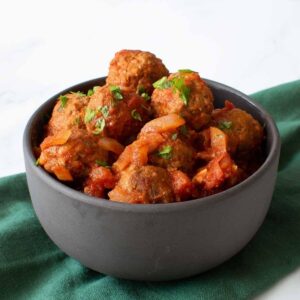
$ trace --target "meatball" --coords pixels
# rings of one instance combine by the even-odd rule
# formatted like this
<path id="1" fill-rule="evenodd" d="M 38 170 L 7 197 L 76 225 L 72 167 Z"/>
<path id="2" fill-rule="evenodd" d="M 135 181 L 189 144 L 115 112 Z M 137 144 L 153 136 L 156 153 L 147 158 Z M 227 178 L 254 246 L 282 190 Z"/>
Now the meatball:
<path id="1" fill-rule="evenodd" d="M 175 197 L 172 188 L 172 183 L 168 171 L 162 168 L 148 165 L 137 168 L 137 167 L 126 168 L 128 169 L 122 171 L 120 179 L 114 189 L 108 193 L 109 199 L 113 201 L 121 202 L 149 204 L 150 203 L 169 203 L 175 201 Z"/>
<path id="2" fill-rule="evenodd" d="M 165 77 L 154 84 L 155 89 L 152 95 L 152 106 L 157 117 L 173 113 L 180 114 L 186 121 L 189 126 L 193 129 L 198 130 L 209 123 L 211 117 L 211 113 L 213 109 L 213 96 L 211 91 L 204 81 L 200 77 L 195 71 L 183 70 L 176 73 L 172 74 L 167 78 Z"/>
<path id="3" fill-rule="evenodd" d="M 246 112 L 240 109 L 236 108 L 228 101 L 224 109 L 216 109 L 213 113 L 213 124 L 218 127 L 225 132 L 228 138 L 228 151 L 232 154 L 236 154 L 236 153 L 240 156 L 247 154 L 254 150 L 259 148 L 262 142 L 263 138 L 263 129 L 259 122 Z"/>
<path id="4" fill-rule="evenodd" d="M 195 185 L 187 175 L 181 171 L 177 170 L 170 170 L 169 172 L 172 184 L 173 191 L 177 202 L 188 200 L 193 198 L 193 196 L 196 196 L 195 191 Z"/>
<path id="5" fill-rule="evenodd" d="M 99 197 L 104 197 L 105 195 L 105 190 L 114 188 L 114 187 L 116 183 L 116 179 L 115 177 L 109 168 L 95 164 L 91 169 L 89 173 L 88 179 L 85 181 L 84 186 L 84 193 L 85 193 L 92 196 Z"/>
<path id="6" fill-rule="evenodd" d="M 151 108 L 149 103 L 142 97 L 135 93 L 122 91 L 119 87 L 107 85 L 97 89 L 91 97 L 90 101 L 87 107 L 84 120 L 87 126 L 87 130 L 95 135 L 108 136 L 124 142 L 131 136 L 137 134 L 144 124 L 149 120 L 151 113 Z"/>
<path id="7" fill-rule="evenodd" d="M 79 92 L 77 93 L 69 93 L 65 95 L 61 95 L 58 100 L 53 110 L 52 115 L 47 127 L 47 135 L 54 135 L 60 131 L 75 128 L 80 128 L 82 129 L 86 127 L 83 121 L 85 108 L 89 101 L 90 98 Z"/>
<path id="8" fill-rule="evenodd" d="M 107 151 L 100 148 L 97 142 L 97 137 L 88 134 L 86 130 L 78 129 L 73 131 L 69 130 L 63 131 L 54 136 L 49 136 L 45 138 L 41 145 L 41 149 L 42 151 L 38 161 L 48 172 L 53 173 L 61 180 L 71 181 L 75 178 L 79 178 L 88 175 L 90 167 L 98 161 L 103 162 L 107 161 L 108 156 Z"/>
<path id="9" fill-rule="evenodd" d="M 178 132 L 173 134 L 166 137 L 164 142 L 160 145 L 156 151 L 149 155 L 149 162 L 154 165 L 170 169 L 177 169 L 181 170 L 185 172 L 190 172 L 193 168 L 195 156 L 195 151 L 192 146 L 187 143 L 183 142 L 183 140 L 178 136 Z"/>
<path id="10" fill-rule="evenodd" d="M 160 59 L 150 52 L 146 52 L 138 50 L 123 50 L 116 53 L 113 59 L 110 64 L 108 76 L 106 80 L 108 84 L 120 86 L 123 90 L 127 89 L 133 91 L 143 91 L 149 94 L 154 90 L 152 84 L 163 76 L 167 76 L 169 73 L 167 69 Z"/>
<path id="11" fill-rule="evenodd" d="M 193 149 L 181 141 L 177 131 L 185 122 L 180 116 L 173 114 L 154 119 L 147 123 L 145 125 L 140 132 L 136 141 L 127 146 L 117 160 L 113 165 L 113 169 L 118 173 L 130 166 L 141 166 L 146 165 L 149 161 L 162 167 L 170 165 L 170 168 L 182 167 L 183 168 L 189 169 L 191 160 L 190 158 L 193 156 Z M 187 165 L 184 161 L 181 151 L 188 156 L 187 161 Z M 159 152 L 160 145 L 164 145 Z"/>

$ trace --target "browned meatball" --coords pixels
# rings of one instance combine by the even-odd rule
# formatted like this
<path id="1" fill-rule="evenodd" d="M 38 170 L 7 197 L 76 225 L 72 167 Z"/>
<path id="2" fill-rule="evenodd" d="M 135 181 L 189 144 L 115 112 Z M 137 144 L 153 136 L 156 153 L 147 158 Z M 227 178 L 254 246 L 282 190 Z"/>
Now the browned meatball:
<path id="1" fill-rule="evenodd" d="M 119 140 L 124 141 L 132 135 L 137 134 L 144 124 L 150 119 L 151 109 L 149 102 L 137 94 L 123 91 L 117 86 L 106 85 L 97 89 L 91 97 L 90 101 L 87 107 L 84 120 L 89 132 L 95 135 L 104 136 L 108 136 Z"/>
<path id="2" fill-rule="evenodd" d="M 175 201 L 175 197 L 172 188 L 172 184 L 170 176 L 167 170 L 162 168 L 148 165 L 136 168 L 134 167 L 128 168 L 121 173 L 121 176 L 115 188 L 110 192 L 108 194 L 110 200 L 120 202 L 149 204 L 150 203 L 169 203 Z"/>
<path id="3" fill-rule="evenodd" d="M 84 184 L 84 193 L 85 193 L 92 196 L 99 197 L 104 197 L 105 195 L 105 191 L 108 189 L 113 189 L 116 183 L 116 179 L 114 175 L 110 169 L 106 167 L 95 164 L 90 170 L 88 177 Z M 103 161 L 102 164 L 106 164 Z"/>
<path id="4" fill-rule="evenodd" d="M 151 53 L 138 50 L 123 50 L 116 53 L 113 59 L 110 64 L 109 71 L 107 79 L 108 84 L 120 86 L 123 89 L 128 89 L 132 91 L 144 90 L 146 92 L 150 94 L 153 90 L 152 84 L 163 76 L 167 76 L 169 73 L 167 69 L 164 65 L 161 60 Z"/>
<path id="5" fill-rule="evenodd" d="M 90 166 L 94 164 L 98 161 L 107 161 L 107 151 L 100 148 L 97 142 L 97 137 L 88 134 L 85 130 L 79 129 L 63 131 L 54 136 L 47 136 L 40 146 L 42 151 L 39 160 L 39 162 L 48 172 L 53 173 L 61 180 L 70 181 L 76 178 L 85 176 L 88 174 Z"/>
<path id="6" fill-rule="evenodd" d="M 54 135 L 60 131 L 73 128 L 85 128 L 85 125 L 83 121 L 85 108 L 89 102 L 89 98 L 83 94 L 78 92 L 79 93 L 69 93 L 65 95 L 61 95 L 58 100 L 53 110 L 51 118 L 48 124 L 47 131 L 47 135 Z"/>
<path id="7" fill-rule="evenodd" d="M 152 106 L 157 117 L 173 113 L 180 114 L 191 128 L 198 130 L 210 122 L 211 114 L 213 107 L 213 96 L 210 89 L 200 77 L 198 73 L 188 70 L 183 70 L 176 73 L 172 74 L 167 78 L 163 78 L 154 84 L 155 89 L 152 95 Z"/>
<path id="8" fill-rule="evenodd" d="M 149 162 L 154 165 L 170 169 L 177 169 L 181 170 L 185 172 L 190 172 L 193 168 L 195 156 L 195 151 L 191 145 L 183 141 L 178 135 L 178 132 L 168 136 L 165 140 L 159 147 L 156 151 L 149 155 Z"/>
<path id="9" fill-rule="evenodd" d="M 228 151 L 232 154 L 236 153 L 240 156 L 247 154 L 256 149 L 261 145 L 263 138 L 263 129 L 259 122 L 246 112 L 240 109 L 236 108 L 227 102 L 227 107 L 220 109 L 216 109 L 213 113 L 213 121 L 214 125 L 218 127 L 225 132 L 228 137 Z"/>

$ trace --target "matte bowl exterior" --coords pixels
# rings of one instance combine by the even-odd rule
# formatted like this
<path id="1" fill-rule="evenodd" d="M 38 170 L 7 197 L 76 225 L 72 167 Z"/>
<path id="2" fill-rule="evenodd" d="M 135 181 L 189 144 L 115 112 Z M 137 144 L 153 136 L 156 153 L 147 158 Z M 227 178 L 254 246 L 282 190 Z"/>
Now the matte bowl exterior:
<path id="1" fill-rule="evenodd" d="M 55 179 L 39 167 L 35 166 L 35 159 L 31 149 L 45 122 L 44 115 L 50 112 L 58 96 L 68 91 L 85 91 L 93 86 L 103 84 L 104 77 L 80 84 L 59 93 L 43 104 L 33 115 L 27 125 L 24 135 L 24 151 L 27 179 L 33 206 L 41 224 L 54 243 L 66 253 L 80 261 L 84 265 L 99 272 L 127 279 L 157 281 L 178 279 L 197 274 L 216 266 L 227 260 L 238 252 L 249 242 L 263 222 L 270 204 L 276 178 L 280 149 L 279 135 L 276 126 L 270 116 L 259 105 L 255 104 L 244 94 L 222 84 L 206 80 L 213 92 L 216 106 L 222 105 L 225 99 L 230 99 L 237 106 L 251 113 L 266 127 L 266 160 L 258 171 L 241 183 L 223 192 L 204 198 L 179 203 L 163 204 L 126 204 L 90 197 L 66 186 Z"/>

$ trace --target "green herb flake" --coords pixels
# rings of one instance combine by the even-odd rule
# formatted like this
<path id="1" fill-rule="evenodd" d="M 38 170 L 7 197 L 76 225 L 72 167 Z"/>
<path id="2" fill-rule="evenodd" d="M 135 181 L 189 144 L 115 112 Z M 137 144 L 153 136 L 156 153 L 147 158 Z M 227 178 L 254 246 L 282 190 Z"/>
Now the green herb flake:
<path id="1" fill-rule="evenodd" d="M 59 96 L 59 99 L 61 103 L 60 107 L 63 108 L 66 106 L 68 100 L 67 96 L 63 95 Z"/>
<path id="2" fill-rule="evenodd" d="M 172 133 L 171 139 L 175 141 L 177 139 L 178 135 L 179 134 L 175 133 L 173 135 Z"/>
<path id="3" fill-rule="evenodd" d="M 165 159 L 170 159 L 172 156 L 172 150 L 173 150 L 171 146 L 167 145 L 168 146 L 164 146 L 158 153 L 158 157 L 159 156 Z"/>
<path id="4" fill-rule="evenodd" d="M 38 158 L 35 163 L 36 166 L 39 166 L 40 165 L 39 158 Z"/>
<path id="5" fill-rule="evenodd" d="M 142 99 L 143 97 L 145 101 L 148 101 L 152 98 L 145 92 L 144 91 L 141 95 Z"/>
<path id="6" fill-rule="evenodd" d="M 87 96 L 92 96 L 94 94 L 94 90 L 93 89 L 89 89 L 87 93 Z"/>
<path id="7" fill-rule="evenodd" d="M 224 121 L 220 122 L 218 127 L 222 130 L 230 129 L 232 126 L 232 122 L 230 121 Z"/>
<path id="8" fill-rule="evenodd" d="M 137 94 L 141 96 L 146 101 L 150 100 L 151 98 L 148 93 L 147 93 L 145 88 L 143 86 L 139 86 L 137 90 Z"/>
<path id="9" fill-rule="evenodd" d="M 102 133 L 105 127 L 105 120 L 104 118 L 100 118 L 98 119 L 97 120 L 95 124 L 96 129 L 93 132 L 93 134 L 97 135 L 101 133 L 101 131 Z"/>
<path id="10" fill-rule="evenodd" d="M 194 71 L 189 69 L 179 69 L 178 72 L 181 73 L 194 73 Z"/>
<path id="11" fill-rule="evenodd" d="M 183 78 L 181 77 L 176 77 L 172 79 L 173 92 L 174 91 L 178 91 L 179 93 L 180 98 L 182 99 L 184 104 L 187 105 L 188 105 L 188 100 L 190 93 L 190 88 L 186 86 Z"/>
<path id="12" fill-rule="evenodd" d="M 181 93 L 180 92 L 180 96 L 183 101 L 185 105 L 188 105 L 188 101 L 190 93 L 190 89 L 188 87 L 184 87 Z"/>
<path id="13" fill-rule="evenodd" d="M 172 85 L 172 83 L 168 80 L 166 76 L 163 77 L 154 83 L 153 82 L 153 87 L 157 89 L 166 89 L 171 87 Z"/>
<path id="14" fill-rule="evenodd" d="M 79 91 L 76 93 L 79 97 L 83 97 L 87 95 Z"/>
<path id="15" fill-rule="evenodd" d="M 109 88 L 111 92 L 112 93 L 115 100 L 121 100 L 123 99 L 123 95 L 122 95 L 120 87 L 113 85 L 112 84 Z"/>
<path id="16" fill-rule="evenodd" d="M 88 108 L 87 107 L 85 114 L 84 121 L 86 124 L 91 122 L 95 117 L 96 115 L 96 111 L 94 109 Z"/>
<path id="17" fill-rule="evenodd" d="M 96 160 L 95 163 L 99 166 L 105 167 L 109 167 L 109 165 L 106 161 Z"/>
<path id="18" fill-rule="evenodd" d="M 70 92 L 71 94 L 76 95 L 79 97 L 83 97 L 87 95 L 79 91 L 76 92 Z"/>
<path id="19" fill-rule="evenodd" d="M 140 121 L 142 121 L 141 114 L 140 116 L 139 112 L 135 109 L 131 111 L 131 115 L 133 119 Z"/>
<path id="20" fill-rule="evenodd" d="M 105 118 L 107 118 L 109 115 L 109 107 L 106 105 L 102 107 L 99 108 L 101 109 L 99 109 L 102 114 L 104 117 Z"/>
<path id="21" fill-rule="evenodd" d="M 141 95 L 142 94 L 147 91 L 145 89 L 143 85 L 142 87 L 142 85 L 138 87 L 137 90 L 137 94 Z"/>

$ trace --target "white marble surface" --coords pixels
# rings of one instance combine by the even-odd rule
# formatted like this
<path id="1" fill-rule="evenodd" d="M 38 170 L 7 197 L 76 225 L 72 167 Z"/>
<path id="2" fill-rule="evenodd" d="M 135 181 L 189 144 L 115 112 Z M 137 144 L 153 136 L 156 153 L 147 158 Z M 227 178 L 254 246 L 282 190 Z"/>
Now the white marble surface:
<path id="1" fill-rule="evenodd" d="M 223 1 L 219 0 L 207 1 L 98 1 L 94 0 L 76 1 L 28 1 L 1 1 L 0 40 L 0 177 L 24 171 L 22 152 L 22 133 L 27 120 L 34 110 L 50 96 L 64 88 L 79 82 L 106 74 L 109 62 L 114 52 L 123 48 L 149 50 L 160 56 L 171 71 L 182 67 L 198 70 L 203 77 L 214 79 L 249 93 L 288 81 L 300 79 L 300 1 Z M 260 297 L 260 299 L 300 299 L 300 269 L 293 274 L 284 279 Z"/>

